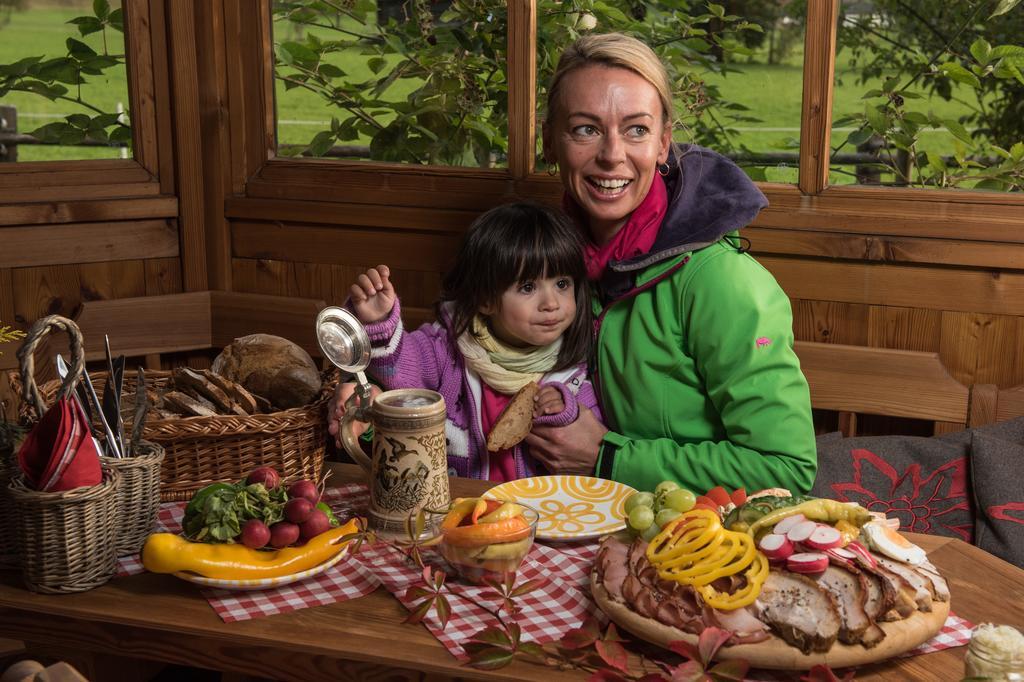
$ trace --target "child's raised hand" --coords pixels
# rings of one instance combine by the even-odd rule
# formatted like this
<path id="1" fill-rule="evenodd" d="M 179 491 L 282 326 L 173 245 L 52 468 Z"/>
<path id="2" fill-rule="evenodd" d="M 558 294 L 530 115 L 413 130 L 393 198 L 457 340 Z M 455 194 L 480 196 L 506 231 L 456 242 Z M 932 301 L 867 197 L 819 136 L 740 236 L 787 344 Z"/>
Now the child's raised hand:
<path id="1" fill-rule="evenodd" d="M 535 397 L 534 410 L 533 414 L 535 418 L 546 415 L 559 414 L 565 410 L 565 405 L 562 393 L 558 389 L 551 385 L 546 385 L 540 387 Z"/>
<path id="2" fill-rule="evenodd" d="M 390 314 L 396 299 L 396 294 L 394 288 L 389 279 L 390 271 L 387 265 L 381 265 L 369 269 L 357 279 L 350 289 L 350 299 L 352 307 L 359 320 L 365 324 L 376 322 L 384 319 Z"/>

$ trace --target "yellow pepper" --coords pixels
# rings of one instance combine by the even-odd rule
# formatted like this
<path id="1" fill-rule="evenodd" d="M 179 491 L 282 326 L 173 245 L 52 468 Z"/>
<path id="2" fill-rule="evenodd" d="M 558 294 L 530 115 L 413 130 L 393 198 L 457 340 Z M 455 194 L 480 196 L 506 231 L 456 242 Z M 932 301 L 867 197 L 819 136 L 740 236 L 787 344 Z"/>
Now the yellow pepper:
<path id="1" fill-rule="evenodd" d="M 705 603 L 719 610 L 734 610 L 748 605 L 754 602 L 759 595 L 764 582 L 769 572 L 769 564 L 763 553 L 757 552 L 753 562 L 746 572 L 747 585 L 736 592 L 730 594 L 718 592 L 708 584 L 697 588 L 701 593 Z"/>
<path id="2" fill-rule="evenodd" d="M 300 546 L 267 551 L 252 549 L 240 544 L 213 544 L 192 542 L 179 535 L 167 533 L 157 533 L 149 536 L 142 551 L 142 563 L 147 570 L 156 573 L 170 573 L 190 571 L 209 578 L 232 580 L 249 580 L 273 578 L 293 574 L 315 567 L 337 554 L 347 543 L 338 543 L 342 537 L 358 531 L 356 518 L 343 525 L 321 533 Z"/>
<path id="3" fill-rule="evenodd" d="M 816 498 L 791 507 L 786 507 L 770 512 L 753 523 L 746 532 L 755 538 L 761 529 L 769 529 L 784 518 L 798 514 L 802 514 L 810 520 L 834 523 L 841 520 L 846 521 L 858 527 L 862 526 L 871 519 L 869 512 L 858 504 L 846 503 L 826 498 Z"/>

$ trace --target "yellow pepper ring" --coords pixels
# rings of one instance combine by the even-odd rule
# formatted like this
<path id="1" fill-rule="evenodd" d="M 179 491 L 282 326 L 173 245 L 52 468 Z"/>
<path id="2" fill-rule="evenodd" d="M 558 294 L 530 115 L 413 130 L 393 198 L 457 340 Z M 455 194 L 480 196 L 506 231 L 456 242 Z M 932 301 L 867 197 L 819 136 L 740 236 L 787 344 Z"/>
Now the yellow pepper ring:
<path id="1" fill-rule="evenodd" d="M 678 574 L 682 577 L 696 577 L 722 568 L 733 562 L 738 553 L 738 548 L 731 538 L 722 538 L 722 544 L 710 556 L 702 557 L 691 562 L 690 567 L 682 570 Z"/>
<path id="2" fill-rule="evenodd" d="M 648 559 L 653 562 L 664 561 L 675 558 L 705 545 L 722 529 L 719 522 L 705 524 L 697 519 L 692 528 L 689 527 L 677 536 L 674 532 L 676 526 L 667 526 L 650 543 L 646 552 Z M 711 512 L 707 510 L 697 510 Z"/>
<path id="3" fill-rule="evenodd" d="M 702 548 L 694 552 L 682 553 L 667 560 L 657 561 L 663 568 L 673 568 L 691 564 L 717 551 L 725 540 L 725 538 L 720 532 L 711 537 L 709 542 Z"/>
<path id="4" fill-rule="evenodd" d="M 755 601 L 768 574 L 769 566 L 767 561 L 762 554 L 758 553 L 753 564 L 747 572 L 748 585 L 733 594 L 723 594 L 708 586 L 698 587 L 706 603 L 715 608 L 723 610 L 731 610 L 747 606 Z"/>

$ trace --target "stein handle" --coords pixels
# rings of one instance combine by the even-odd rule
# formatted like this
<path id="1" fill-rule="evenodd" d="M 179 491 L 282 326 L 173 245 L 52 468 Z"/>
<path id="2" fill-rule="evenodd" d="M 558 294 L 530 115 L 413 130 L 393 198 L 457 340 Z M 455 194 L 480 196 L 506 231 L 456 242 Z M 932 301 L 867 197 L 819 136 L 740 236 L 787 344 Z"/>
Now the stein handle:
<path id="1" fill-rule="evenodd" d="M 346 451 L 353 460 L 365 469 L 368 473 L 372 473 L 372 464 L 370 459 L 363 451 L 358 437 L 354 435 L 353 421 L 368 421 L 368 406 L 372 399 L 369 390 L 364 391 L 357 389 L 346 401 L 346 408 L 341 420 L 339 427 L 342 443 Z"/>

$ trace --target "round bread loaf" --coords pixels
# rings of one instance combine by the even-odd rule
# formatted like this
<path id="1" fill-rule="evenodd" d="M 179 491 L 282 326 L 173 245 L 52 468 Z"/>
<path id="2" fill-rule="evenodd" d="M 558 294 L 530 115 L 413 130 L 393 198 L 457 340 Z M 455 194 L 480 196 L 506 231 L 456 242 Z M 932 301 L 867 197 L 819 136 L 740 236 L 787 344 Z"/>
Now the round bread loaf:
<path id="1" fill-rule="evenodd" d="M 318 395 L 321 389 L 320 373 L 309 354 L 297 344 L 278 336 L 267 334 L 253 334 L 237 338 L 218 355 L 210 368 L 214 373 L 241 384 L 247 391 L 264 398 L 278 409 L 288 409 L 306 405 Z"/>

